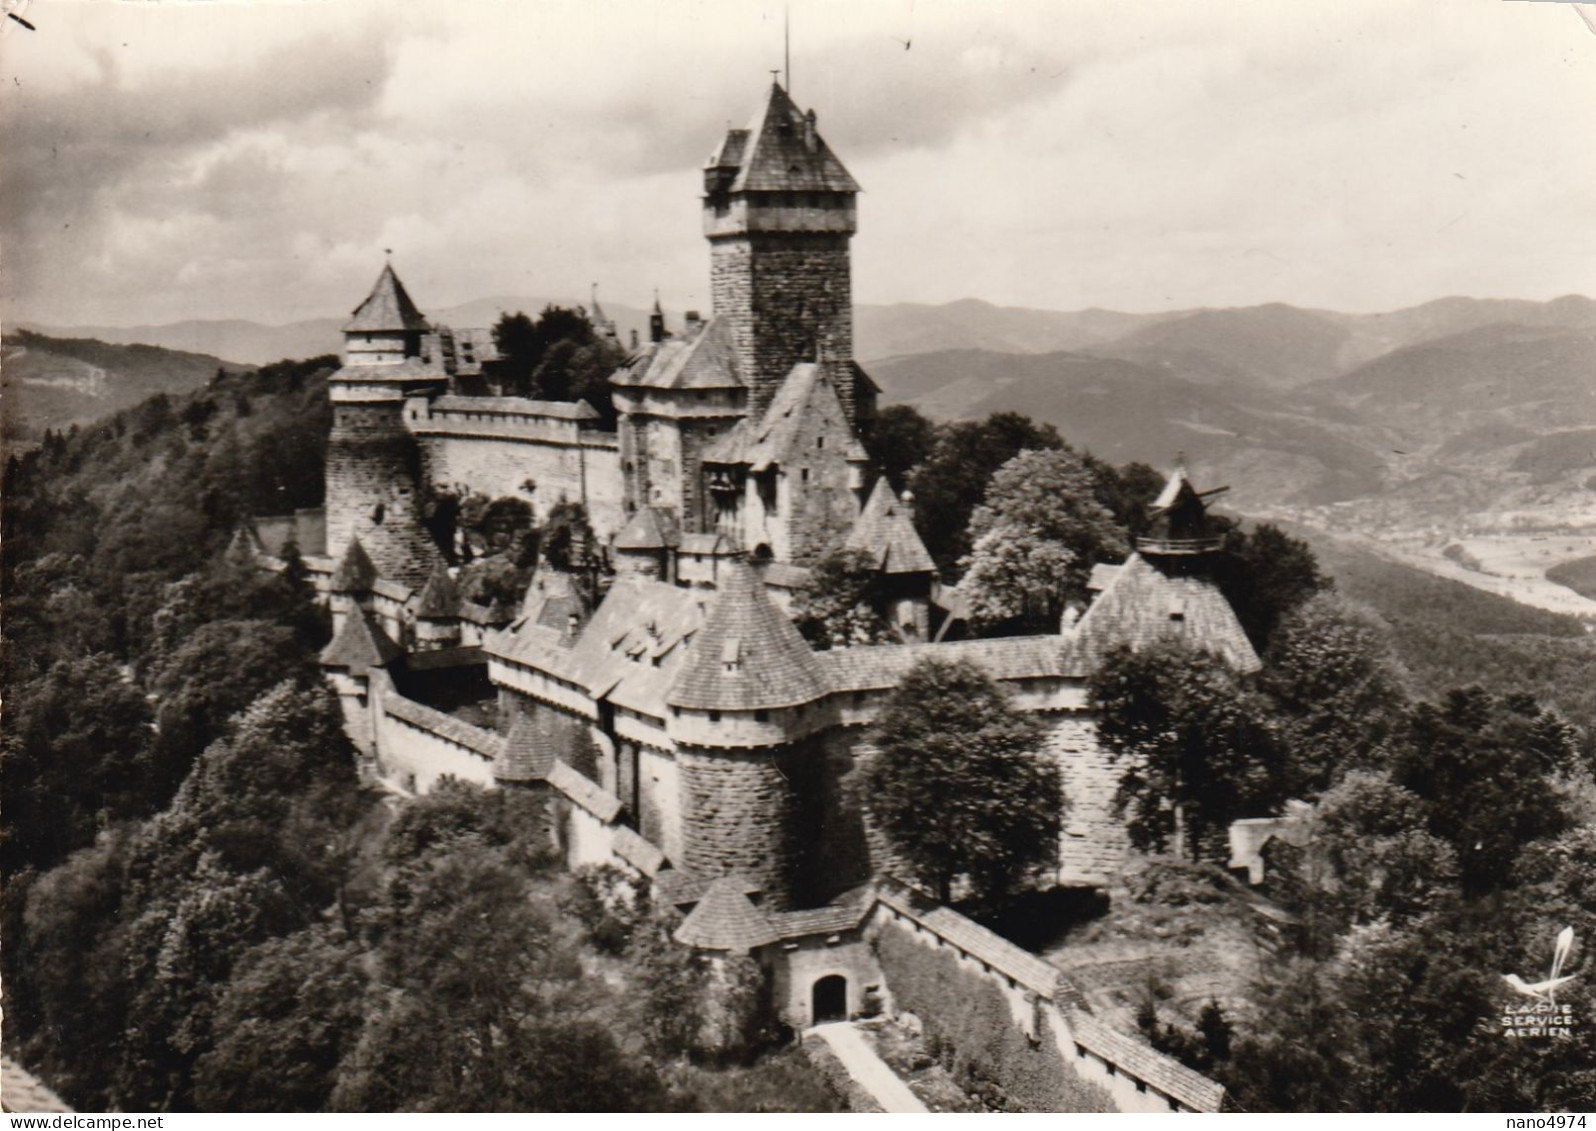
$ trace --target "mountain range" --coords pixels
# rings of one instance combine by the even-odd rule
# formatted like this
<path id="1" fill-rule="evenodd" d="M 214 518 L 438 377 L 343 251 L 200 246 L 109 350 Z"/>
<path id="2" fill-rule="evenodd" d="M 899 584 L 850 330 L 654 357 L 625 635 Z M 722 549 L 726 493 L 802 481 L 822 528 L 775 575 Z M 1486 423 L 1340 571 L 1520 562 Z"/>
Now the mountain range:
<path id="1" fill-rule="evenodd" d="M 1236 507 L 1312 520 L 1320 507 L 1358 527 L 1475 524 L 1495 514 L 1596 526 L 1596 500 L 1587 484 L 1596 469 L 1596 300 L 1570 295 L 1550 302 L 1452 297 L 1388 313 L 1346 313 L 1278 305 L 1152 313 L 1007 308 L 972 299 L 946 304 L 861 305 L 855 309 L 856 353 L 883 389 L 883 403 L 909 403 L 935 419 L 956 420 L 1015 410 L 1055 424 L 1069 440 L 1116 462 L 1138 460 L 1166 467 L 1180 452 L 1204 478 L 1230 481 Z M 161 388 L 193 387 L 223 364 L 254 364 L 337 351 L 341 317 L 270 326 L 233 319 L 135 327 L 30 327 L 70 345 L 8 332 L 5 363 L 13 427 L 17 413 L 39 428 L 92 418 Z M 490 326 L 501 312 L 577 302 L 543 296 L 498 296 L 428 313 L 438 322 L 456 326 Z M 647 310 L 605 302 L 621 333 L 646 332 Z M 168 366 L 152 366 L 146 345 L 174 351 Z"/>

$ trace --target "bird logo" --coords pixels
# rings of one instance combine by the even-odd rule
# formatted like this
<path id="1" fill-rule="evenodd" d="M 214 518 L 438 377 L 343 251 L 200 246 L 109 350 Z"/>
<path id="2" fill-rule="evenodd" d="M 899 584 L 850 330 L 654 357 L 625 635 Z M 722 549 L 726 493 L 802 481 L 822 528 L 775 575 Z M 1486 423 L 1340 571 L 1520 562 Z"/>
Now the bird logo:
<path id="1" fill-rule="evenodd" d="M 1535 983 L 1526 983 L 1518 974 L 1508 974 L 1503 977 L 1509 986 L 1518 993 L 1552 1005 L 1556 1005 L 1555 990 L 1578 975 L 1562 973 L 1573 947 L 1574 931 L 1570 925 L 1560 932 L 1555 943 L 1552 962 L 1548 978 Z"/>

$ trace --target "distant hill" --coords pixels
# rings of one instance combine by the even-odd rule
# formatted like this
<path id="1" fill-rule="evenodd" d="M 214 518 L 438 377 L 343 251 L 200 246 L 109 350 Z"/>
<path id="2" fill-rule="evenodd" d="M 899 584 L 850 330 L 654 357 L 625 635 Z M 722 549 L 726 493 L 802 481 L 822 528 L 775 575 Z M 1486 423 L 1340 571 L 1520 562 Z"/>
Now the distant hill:
<path id="1" fill-rule="evenodd" d="M 206 385 L 221 368 L 239 372 L 253 367 L 222 362 L 215 356 L 143 345 L 124 345 L 84 339 L 60 339 L 19 330 L 0 340 L 0 395 L 7 437 L 15 439 L 37 438 L 46 428 L 58 430 L 89 422 L 130 407 L 157 393 L 184 394 Z"/>
<path id="2" fill-rule="evenodd" d="M 980 349 L 1010 353 L 1044 353 L 1079 349 L 1113 341 L 1137 330 L 1181 317 L 1180 313 L 1136 314 L 1096 309 L 1069 312 L 997 306 L 974 298 L 938 305 L 915 304 L 859 305 L 855 312 L 855 356 L 865 362 L 912 353 L 928 353 L 951 349 Z"/>
<path id="3" fill-rule="evenodd" d="M 1373 492 L 1381 482 L 1381 459 L 1367 447 L 1342 434 L 1357 431 L 1358 420 L 1333 405 L 1312 403 L 1257 389 L 1208 386 L 1127 361 L 1072 353 L 1021 355 L 964 350 L 888 359 L 871 367 L 888 403 L 910 403 L 937 419 L 977 419 L 998 411 L 1016 411 L 1055 425 L 1068 440 L 1115 464 L 1136 460 L 1167 467 L 1179 451 L 1204 469 L 1205 477 L 1228 478 L 1236 488 L 1236 506 L 1329 502 Z"/>
<path id="4" fill-rule="evenodd" d="M 1200 311 L 1139 328 L 1091 351 L 1126 359 L 1191 380 L 1250 384 L 1270 388 L 1292 387 L 1342 373 L 1340 358 L 1352 333 L 1346 326 L 1318 314 L 1283 304 L 1271 304 L 1257 307 Z"/>

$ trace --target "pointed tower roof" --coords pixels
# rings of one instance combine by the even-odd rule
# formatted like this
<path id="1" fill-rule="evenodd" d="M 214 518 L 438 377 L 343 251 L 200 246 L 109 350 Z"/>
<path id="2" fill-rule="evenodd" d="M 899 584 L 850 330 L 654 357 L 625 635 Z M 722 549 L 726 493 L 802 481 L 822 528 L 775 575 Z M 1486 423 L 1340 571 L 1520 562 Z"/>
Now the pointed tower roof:
<path id="1" fill-rule="evenodd" d="M 779 941 L 780 935 L 767 917 L 754 906 L 745 893 L 750 886 L 738 876 L 725 876 L 713 882 L 675 933 L 674 938 L 682 944 L 705 949 L 744 952 Z"/>
<path id="2" fill-rule="evenodd" d="M 679 545 L 679 536 L 673 512 L 663 508 L 644 506 L 639 509 L 615 537 L 613 545 L 616 550 L 660 550 Z"/>
<path id="3" fill-rule="evenodd" d="M 337 593 L 358 593 L 369 592 L 378 575 L 378 571 L 357 536 L 352 536 L 344 554 L 333 574 L 330 591 Z"/>
<path id="4" fill-rule="evenodd" d="M 351 676 L 364 676 L 372 667 L 383 667 L 402 656 L 404 651 L 388 637 L 369 611 L 355 608 L 345 618 L 341 630 L 320 654 L 319 661 L 323 666 L 346 668 Z"/>
<path id="5" fill-rule="evenodd" d="M 705 167 L 715 172 L 722 185 L 729 178 L 729 191 L 819 191 L 857 193 L 859 186 L 816 131 L 814 113 L 800 111 L 779 83 L 773 83 L 760 110 L 756 113 L 747 130 L 731 130 Z"/>
<path id="6" fill-rule="evenodd" d="M 455 619 L 460 615 L 461 595 L 459 589 L 444 563 L 440 561 L 434 568 L 419 597 L 415 615 L 422 619 Z"/>
<path id="7" fill-rule="evenodd" d="M 493 763 L 494 779 L 501 782 L 524 783 L 546 780 L 557 759 L 554 744 L 532 716 L 523 714 L 517 717 L 506 737 L 502 750 Z"/>
<path id="8" fill-rule="evenodd" d="M 343 328 L 344 333 L 363 332 L 426 332 L 432 328 L 416 307 L 390 264 L 386 264 L 370 294 L 354 311 L 351 319 Z"/>
<path id="9" fill-rule="evenodd" d="M 666 697 L 670 706 L 701 710 L 745 710 L 786 707 L 818 699 L 829 691 L 824 673 L 805 640 L 773 601 L 759 577 L 745 561 L 729 562 L 703 628 L 694 639 L 690 651 Z"/>
<path id="10" fill-rule="evenodd" d="M 877 570 L 889 574 L 934 572 L 935 566 L 913 524 L 909 507 L 903 503 L 884 477 L 879 479 L 845 543 L 845 549 L 870 554 Z"/>

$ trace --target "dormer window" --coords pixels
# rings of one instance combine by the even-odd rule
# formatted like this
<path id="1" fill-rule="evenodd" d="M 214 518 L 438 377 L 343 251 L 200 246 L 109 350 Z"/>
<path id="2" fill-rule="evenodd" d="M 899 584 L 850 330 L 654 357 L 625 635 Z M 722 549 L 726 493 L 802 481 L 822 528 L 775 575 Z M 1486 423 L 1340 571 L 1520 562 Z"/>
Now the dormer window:
<path id="1" fill-rule="evenodd" d="M 723 642 L 721 658 L 724 674 L 738 674 L 741 670 L 741 658 L 740 639 L 732 638 Z"/>
<path id="2" fill-rule="evenodd" d="M 1170 621 L 1174 623 L 1183 623 L 1185 619 L 1186 607 L 1184 599 L 1179 597 L 1172 597 L 1169 603 L 1168 613 Z"/>

